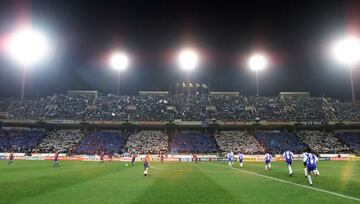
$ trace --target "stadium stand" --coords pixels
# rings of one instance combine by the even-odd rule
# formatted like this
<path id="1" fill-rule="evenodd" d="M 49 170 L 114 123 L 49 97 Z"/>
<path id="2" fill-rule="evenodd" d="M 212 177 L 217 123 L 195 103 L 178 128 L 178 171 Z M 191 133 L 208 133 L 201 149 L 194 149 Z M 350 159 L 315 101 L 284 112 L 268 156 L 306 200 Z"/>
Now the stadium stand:
<path id="1" fill-rule="evenodd" d="M 173 135 L 171 145 L 171 152 L 174 153 L 190 153 L 194 152 L 199 153 L 213 153 L 218 152 L 218 148 L 215 140 L 211 135 L 204 133 L 196 131 L 183 131 L 177 133 Z"/>
<path id="2" fill-rule="evenodd" d="M 264 146 L 267 152 L 270 152 L 274 154 L 281 154 L 286 151 L 289 150 L 293 152 L 294 153 L 301 153 L 307 146 L 293 133 L 284 132 L 276 131 L 266 131 L 262 132 L 257 132 L 255 135 L 256 139 Z"/>
<path id="3" fill-rule="evenodd" d="M 340 120 L 346 120 L 355 121 L 359 121 L 360 119 L 360 105 L 356 104 L 348 103 L 344 102 L 342 103 L 338 101 L 336 101 L 332 103 L 332 107 L 334 108 L 336 117 Z"/>
<path id="4" fill-rule="evenodd" d="M 120 153 L 124 146 L 127 138 L 125 135 L 117 131 L 112 131 L 109 130 L 105 131 L 100 131 L 90 132 L 86 133 L 84 138 L 77 146 L 75 150 L 75 153 L 80 154 L 99 154 L 100 151 L 104 151 L 107 154 L 111 153 L 112 154 L 116 153 Z"/>
<path id="5" fill-rule="evenodd" d="M 168 152 L 168 142 L 169 138 L 167 134 L 161 131 L 141 131 L 136 133 L 129 136 L 125 146 L 123 152 L 129 153 L 144 154 L 150 153 L 153 154 L 157 154 L 161 152 L 165 153 Z"/>
<path id="6" fill-rule="evenodd" d="M 40 139 L 44 137 L 45 133 L 45 131 L 40 129 L 31 129 L 25 128 L 27 129 L 20 128 L 22 129 L 16 128 L 7 128 L 5 129 L 0 129 L 0 152 L 6 152 L 10 151 L 21 152 L 27 152 L 32 151 L 32 149 L 36 146 Z"/>
<path id="7" fill-rule="evenodd" d="M 244 154 L 264 153 L 264 149 L 256 139 L 251 135 L 244 131 L 222 131 L 216 134 L 215 133 L 215 138 L 220 150 L 223 152 L 233 151 L 234 153 L 239 151 Z"/>
<path id="8" fill-rule="evenodd" d="M 26 119 L 60 119 L 83 120 L 135 120 L 156 121 L 160 120 L 165 121 L 169 120 L 171 115 L 176 119 L 201 121 L 205 119 L 214 118 L 221 120 L 253 121 L 257 119 L 271 121 L 316 121 L 343 120 L 360 121 L 360 106 L 358 105 L 336 101 L 319 97 L 265 97 L 234 95 L 209 95 L 205 94 L 199 95 L 175 95 L 171 96 L 165 95 L 138 95 L 134 96 L 107 94 L 99 94 L 96 96 L 77 96 L 57 95 L 36 100 L 27 100 L 23 102 L 11 98 L 9 99 L 0 100 L 0 112 L 9 112 L 7 118 Z M 168 106 L 172 106 L 176 109 L 171 113 L 167 109 Z M 212 106 L 215 110 L 211 112 L 207 111 L 207 106 Z M 130 111 L 129 106 L 134 108 Z"/>
<path id="9" fill-rule="evenodd" d="M 358 154 L 360 154 L 360 132 L 340 132 L 336 134 L 336 137 L 342 142 L 348 145 L 351 149 Z"/>
<path id="10" fill-rule="evenodd" d="M 322 131 L 300 131 L 298 135 L 302 140 L 305 143 L 315 152 L 318 153 L 344 153 L 349 152 L 350 149 L 346 145 L 341 143 L 338 139 L 334 137 L 333 133 Z"/>
<path id="11" fill-rule="evenodd" d="M 46 153 L 51 152 L 68 153 L 72 152 L 74 147 L 80 142 L 84 135 L 79 129 L 60 129 L 56 130 L 50 131 L 46 133 L 46 137 L 42 139 L 38 146 L 36 147 L 36 151 L 39 152 Z"/>
<path id="12" fill-rule="evenodd" d="M 326 105 L 324 100 L 323 98 L 319 98 L 313 97 L 315 98 L 305 97 L 284 97 L 285 101 L 289 105 L 290 115 L 289 119 L 292 121 L 306 121 L 310 120 L 315 121 L 324 121 L 330 119 L 329 113 L 327 113 Z"/>

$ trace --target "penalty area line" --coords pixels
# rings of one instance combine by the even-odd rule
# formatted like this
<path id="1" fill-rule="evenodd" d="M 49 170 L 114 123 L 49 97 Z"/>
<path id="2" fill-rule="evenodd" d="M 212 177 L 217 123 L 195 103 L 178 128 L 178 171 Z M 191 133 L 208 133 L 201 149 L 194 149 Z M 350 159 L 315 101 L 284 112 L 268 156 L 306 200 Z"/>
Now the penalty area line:
<path id="1" fill-rule="evenodd" d="M 231 169 L 240 171 L 244 173 L 269 179 L 284 183 L 292 185 L 309 189 L 325 193 L 341 197 L 357 201 L 360 201 L 360 198 L 349 196 L 342 194 L 326 190 L 309 186 L 304 185 L 295 183 L 288 181 L 280 179 L 273 177 L 260 174 L 245 170 L 236 168 L 235 167 L 231 167 Z M 216 164 L 213 165 L 221 166 L 227 168 L 229 168 L 230 167 L 222 165 Z"/>

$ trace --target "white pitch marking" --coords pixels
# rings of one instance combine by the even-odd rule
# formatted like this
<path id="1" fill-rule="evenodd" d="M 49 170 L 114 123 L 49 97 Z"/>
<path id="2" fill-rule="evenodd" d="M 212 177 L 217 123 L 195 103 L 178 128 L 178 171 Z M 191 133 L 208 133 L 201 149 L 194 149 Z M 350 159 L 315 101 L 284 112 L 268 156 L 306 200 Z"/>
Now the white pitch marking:
<path id="1" fill-rule="evenodd" d="M 304 185 L 295 183 L 288 181 L 272 177 L 260 174 L 245 170 L 240 169 L 233 167 L 231 167 L 231 169 L 236 170 L 249 174 L 266 178 L 270 179 L 284 183 L 285 183 L 309 189 L 315 190 L 320 192 L 327 193 L 333 195 L 334 195 L 345 198 L 357 201 L 360 201 L 360 198 L 353 197 L 330 191 L 322 189 L 316 188 L 309 186 Z M 222 165 L 214 164 L 215 165 L 221 166 L 227 168 L 229 168 L 230 167 Z"/>

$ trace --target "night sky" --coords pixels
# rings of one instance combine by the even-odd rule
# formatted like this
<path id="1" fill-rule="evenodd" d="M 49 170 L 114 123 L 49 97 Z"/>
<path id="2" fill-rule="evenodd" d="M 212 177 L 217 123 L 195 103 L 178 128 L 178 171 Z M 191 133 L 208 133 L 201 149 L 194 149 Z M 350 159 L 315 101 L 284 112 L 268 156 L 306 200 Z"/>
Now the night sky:
<path id="1" fill-rule="evenodd" d="M 247 57 L 256 50 L 268 53 L 271 63 L 267 70 L 260 74 L 260 95 L 275 96 L 281 91 L 310 91 L 314 97 L 323 95 L 350 100 L 350 83 L 348 70 L 334 62 L 328 55 L 328 47 L 334 39 L 349 31 L 356 32 L 360 22 L 360 7 L 358 2 L 325 0 L 297 1 L 177 1 L 173 0 L 153 1 L 122 0 L 118 1 L 72 0 L 50 0 L 45 1 L 0 1 L 0 35 L 5 35 L 17 22 L 20 16 L 27 16 L 33 24 L 49 33 L 56 46 L 56 53 L 44 63 L 27 71 L 26 97 L 46 96 L 54 93 L 65 93 L 68 89 L 97 90 L 104 92 L 116 92 L 117 74 L 107 66 L 108 54 L 115 49 L 125 50 L 131 57 L 131 67 L 121 75 L 121 92 L 133 94 L 140 90 L 169 90 L 169 84 L 186 80 L 186 74 L 181 71 L 175 62 L 176 54 L 182 47 L 191 46 L 197 49 L 201 56 L 200 68 L 190 75 L 191 80 L 208 84 L 211 91 L 239 91 L 244 94 L 254 95 L 256 91 L 255 74 L 249 70 L 246 64 Z M 21 84 L 21 69 L 0 52 L 0 97 L 19 96 Z M 356 92 L 360 98 L 360 68 L 354 71 Z"/>

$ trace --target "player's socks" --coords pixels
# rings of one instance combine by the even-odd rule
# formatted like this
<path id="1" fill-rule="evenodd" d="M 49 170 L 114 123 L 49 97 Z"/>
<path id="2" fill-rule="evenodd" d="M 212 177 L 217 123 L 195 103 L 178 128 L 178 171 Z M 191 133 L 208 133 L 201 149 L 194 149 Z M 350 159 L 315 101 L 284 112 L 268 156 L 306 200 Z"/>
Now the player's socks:
<path id="1" fill-rule="evenodd" d="M 290 165 L 288 166 L 289 172 L 289 174 L 292 175 L 293 173 L 292 167 Z"/>
<path id="2" fill-rule="evenodd" d="M 265 165 L 265 171 L 267 171 L 268 167 L 269 166 Z"/>
<path id="3" fill-rule="evenodd" d="M 242 168 L 243 167 L 243 163 L 240 163 L 240 167 Z"/>
<path id="4" fill-rule="evenodd" d="M 320 171 L 319 173 L 318 169 L 315 170 L 317 175 L 320 175 Z"/>
<path id="5" fill-rule="evenodd" d="M 312 183 L 313 185 L 312 180 L 310 175 L 306 176 L 308 177 L 309 184 L 312 185 Z"/>
<path id="6" fill-rule="evenodd" d="M 307 168 L 305 166 L 304 171 L 305 177 L 308 176 Z"/>

